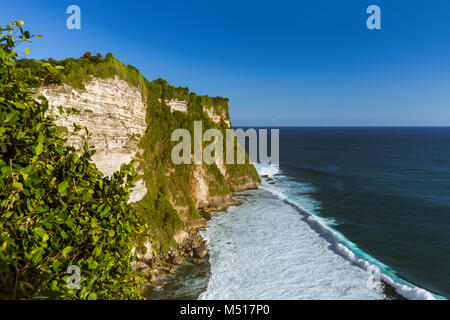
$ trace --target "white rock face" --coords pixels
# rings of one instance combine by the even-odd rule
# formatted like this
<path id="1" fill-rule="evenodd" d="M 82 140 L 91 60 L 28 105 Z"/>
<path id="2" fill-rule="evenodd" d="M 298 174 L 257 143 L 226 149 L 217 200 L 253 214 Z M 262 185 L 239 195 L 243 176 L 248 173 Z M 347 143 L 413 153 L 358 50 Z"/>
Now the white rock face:
<path id="1" fill-rule="evenodd" d="M 186 112 L 187 112 L 187 101 L 173 99 L 169 101 L 166 101 L 166 104 L 171 108 L 171 112 L 177 111 Z"/>
<path id="2" fill-rule="evenodd" d="M 220 123 L 221 117 L 221 116 L 215 113 L 213 108 L 204 108 L 205 111 L 210 118 L 216 123 Z"/>
<path id="3" fill-rule="evenodd" d="M 178 230 L 174 235 L 174 240 L 179 244 L 183 243 L 188 237 L 188 233 L 184 230 Z"/>
<path id="4" fill-rule="evenodd" d="M 171 113 L 172 112 L 176 111 L 187 112 L 188 105 L 187 101 L 181 100 L 173 99 L 171 100 L 167 100 L 166 103 L 171 109 Z M 213 107 L 205 107 L 204 110 L 207 114 L 215 123 L 219 124 L 223 118 L 226 124 L 229 126 L 231 125 L 229 119 L 226 119 L 224 113 L 220 114 L 218 114 L 215 112 Z"/>
<path id="5" fill-rule="evenodd" d="M 89 130 L 90 136 L 88 140 L 89 145 L 95 147 L 96 151 L 93 160 L 101 172 L 108 176 L 119 170 L 121 164 L 130 162 L 139 151 L 137 145 L 140 137 L 144 135 L 147 126 L 145 119 L 147 108 L 143 101 L 141 91 L 117 77 L 113 79 L 104 79 L 94 78 L 89 82 L 85 84 L 85 90 L 79 90 L 67 85 L 59 86 L 49 86 L 40 89 L 36 96 L 44 95 L 49 102 L 51 112 L 58 117 L 56 124 L 67 127 L 69 131 L 68 143 L 82 149 L 83 141 L 82 137 L 85 133 L 84 129 L 74 134 L 73 123 L 84 126 Z M 146 193 L 145 183 L 141 179 L 136 185 L 130 197 L 131 203 L 140 200 Z M 79 111 L 79 115 L 59 116 L 58 106 L 75 108 Z"/>
<path id="6" fill-rule="evenodd" d="M 216 113 L 213 107 L 205 107 L 204 110 L 207 114 L 215 123 L 219 124 L 221 122 L 222 118 L 226 124 L 230 127 L 231 124 L 229 120 L 225 118 L 225 113 L 219 114 Z"/>
<path id="7" fill-rule="evenodd" d="M 195 191 L 196 189 L 195 196 L 196 206 L 198 207 L 200 203 L 201 202 L 206 203 L 205 204 L 209 202 L 208 197 L 209 199 L 209 188 L 205 178 L 205 172 L 204 168 L 200 165 L 196 165 L 196 168 L 194 172 L 194 176 L 196 180 Z"/>

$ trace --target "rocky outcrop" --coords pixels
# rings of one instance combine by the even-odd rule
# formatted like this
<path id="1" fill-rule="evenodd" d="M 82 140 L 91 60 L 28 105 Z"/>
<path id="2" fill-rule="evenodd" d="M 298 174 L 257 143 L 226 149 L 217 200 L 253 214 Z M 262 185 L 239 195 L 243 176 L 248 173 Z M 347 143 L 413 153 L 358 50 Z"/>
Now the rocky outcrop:
<path id="1" fill-rule="evenodd" d="M 230 121 L 227 117 L 224 110 L 223 110 L 219 113 L 218 114 L 212 106 L 206 106 L 205 105 L 204 110 L 210 119 L 211 118 L 216 124 L 220 124 L 221 121 L 224 121 L 229 128 L 231 125 Z M 165 101 L 167 105 L 171 108 L 171 112 L 177 111 L 186 112 L 187 112 L 188 106 L 188 102 L 183 100 L 171 99 L 173 100 L 169 100 Z"/>
<path id="2" fill-rule="evenodd" d="M 238 192 L 246 190 L 256 189 L 259 187 L 260 183 L 258 183 L 249 179 L 248 177 L 244 177 L 243 179 L 238 179 L 242 181 L 239 183 L 233 182 L 235 183 L 230 183 L 230 187 L 233 192 Z"/>
<path id="3" fill-rule="evenodd" d="M 177 111 L 186 112 L 187 112 L 187 101 L 173 99 L 165 102 L 171 108 L 171 112 Z"/>
<path id="4" fill-rule="evenodd" d="M 200 235 L 197 228 L 188 228 L 187 230 L 179 231 L 184 234 L 177 247 L 170 250 L 161 255 L 154 255 L 145 259 L 141 257 L 136 261 L 132 263 L 133 270 L 141 273 L 149 282 L 153 283 L 157 282 L 159 276 L 168 273 L 174 273 L 175 271 L 174 265 L 182 265 L 188 259 L 193 259 L 193 263 L 202 263 L 204 258 L 209 252 L 206 246 L 206 242 Z"/>
<path id="5" fill-rule="evenodd" d="M 231 125 L 230 121 L 226 116 L 225 111 L 223 110 L 219 113 L 216 112 L 213 107 L 205 107 L 204 109 L 207 114 L 214 122 L 218 124 L 223 120 L 227 125 L 229 128 Z"/>

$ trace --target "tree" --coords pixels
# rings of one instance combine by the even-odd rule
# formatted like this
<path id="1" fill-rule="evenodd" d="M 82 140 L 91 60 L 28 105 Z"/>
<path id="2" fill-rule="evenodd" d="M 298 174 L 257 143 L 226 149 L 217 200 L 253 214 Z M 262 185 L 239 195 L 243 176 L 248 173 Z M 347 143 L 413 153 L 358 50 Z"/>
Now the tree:
<path id="1" fill-rule="evenodd" d="M 34 37 L 22 29 L 23 21 L 18 21 L 0 29 L 0 234 L 0 298 L 13 299 L 52 298 L 73 299 L 102 299 L 139 298 L 137 278 L 131 271 L 132 251 L 131 235 L 145 231 L 137 224 L 135 211 L 128 203 L 130 189 L 135 178 L 134 163 L 124 165 L 110 178 L 104 176 L 96 167 L 91 158 L 95 151 L 89 148 L 86 142 L 82 151 L 66 145 L 66 140 L 62 134 L 62 128 L 56 126 L 53 117 L 46 114 L 48 102 L 43 96 L 41 103 L 32 98 L 32 91 L 26 83 L 44 82 L 42 78 L 30 80 L 31 74 L 16 69 L 16 48 L 20 43 L 29 42 Z M 70 266 L 77 266 L 80 270 L 80 289 L 69 288 L 67 271 Z M 62 68 L 47 64 L 48 73 L 53 73 Z M 70 109 L 60 108 L 60 112 L 71 113 Z"/>

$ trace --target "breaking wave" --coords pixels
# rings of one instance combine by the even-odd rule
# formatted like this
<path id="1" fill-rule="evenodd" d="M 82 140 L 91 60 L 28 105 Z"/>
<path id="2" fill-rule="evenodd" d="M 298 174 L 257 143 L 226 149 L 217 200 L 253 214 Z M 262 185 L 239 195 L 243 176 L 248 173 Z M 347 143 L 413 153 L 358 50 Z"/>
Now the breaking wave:
<path id="1" fill-rule="evenodd" d="M 260 176 L 266 176 L 272 179 L 277 178 L 277 185 L 271 185 L 264 181 L 260 188 L 269 192 L 284 202 L 298 210 L 303 216 L 312 229 L 316 231 L 327 239 L 332 246 L 329 248 L 355 265 L 373 275 L 375 279 L 380 279 L 395 289 L 397 293 L 410 300 L 426 300 L 445 299 L 445 297 L 433 294 L 425 289 L 416 286 L 404 280 L 397 276 L 395 271 L 388 266 L 379 261 L 362 250 L 354 243 L 349 240 L 341 233 L 333 228 L 336 223 L 331 219 L 326 219 L 319 216 L 320 204 L 306 194 L 313 187 L 306 184 L 297 182 L 282 174 L 278 165 L 265 165 L 258 163 L 255 166 Z"/>

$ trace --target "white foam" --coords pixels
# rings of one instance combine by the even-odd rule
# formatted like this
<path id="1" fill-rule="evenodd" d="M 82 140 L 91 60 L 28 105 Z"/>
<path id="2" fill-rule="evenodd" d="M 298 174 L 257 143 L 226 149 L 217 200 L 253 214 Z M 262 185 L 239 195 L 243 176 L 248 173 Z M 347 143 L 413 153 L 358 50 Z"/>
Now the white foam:
<path id="1" fill-rule="evenodd" d="M 444 297 L 438 296 L 403 280 L 395 276 L 388 267 L 358 248 L 355 244 L 351 242 L 343 235 L 331 227 L 337 223 L 331 219 L 325 219 L 318 216 L 317 205 L 313 199 L 300 198 L 300 204 L 298 200 L 298 195 L 295 197 L 290 197 L 290 189 L 299 190 L 298 186 L 282 177 L 281 181 L 277 181 L 276 186 L 263 183 L 260 188 L 270 192 L 281 200 L 298 208 L 306 217 L 306 221 L 328 237 L 337 252 L 343 257 L 355 265 L 371 274 L 375 271 L 380 273 L 379 278 L 394 288 L 396 292 L 408 299 L 413 300 L 426 300 L 445 299 Z M 264 165 L 258 164 L 257 172 L 268 172 Z M 354 253 L 358 251 L 359 257 Z M 355 249 L 350 251 L 349 247 Z M 363 256 L 365 259 L 359 256 Z"/>
<path id="2" fill-rule="evenodd" d="M 280 173 L 280 169 L 278 164 L 267 164 L 255 163 L 254 165 L 259 175 L 262 176 L 266 175 L 270 177 L 272 177 Z"/>
<path id="3" fill-rule="evenodd" d="M 246 200 L 242 206 L 229 208 L 226 213 L 215 213 L 209 223 L 210 227 L 202 233 L 211 249 L 211 275 L 206 291 L 200 295 L 199 299 L 382 299 L 384 294 L 380 287 L 367 287 L 369 273 L 330 250 L 328 241 L 315 231 L 304 221 L 296 208 L 274 197 L 265 190 L 249 191 L 253 195 Z"/>
<path id="4" fill-rule="evenodd" d="M 408 299 L 413 300 L 436 300 L 436 297 L 431 293 L 421 288 L 416 287 L 411 284 L 402 283 L 394 281 L 390 276 L 380 271 L 380 278 L 395 289 L 397 293 Z M 366 270 L 370 271 L 375 269 L 380 270 L 376 265 L 372 265 L 367 261 L 363 259 L 357 257 L 355 254 L 342 244 L 338 243 L 336 246 L 336 248 L 340 254 L 353 263 Z M 403 281 L 399 279 L 399 281 L 405 282 Z"/>

